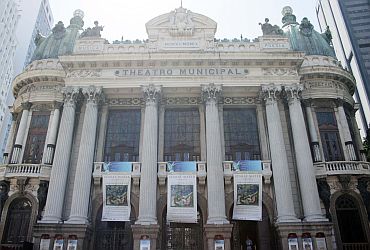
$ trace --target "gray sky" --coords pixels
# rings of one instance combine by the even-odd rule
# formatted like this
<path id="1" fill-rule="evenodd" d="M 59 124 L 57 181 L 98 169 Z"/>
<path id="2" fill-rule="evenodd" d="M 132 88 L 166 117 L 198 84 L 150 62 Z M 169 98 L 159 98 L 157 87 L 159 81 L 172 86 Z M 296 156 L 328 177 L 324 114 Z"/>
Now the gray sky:
<path id="1" fill-rule="evenodd" d="M 123 35 L 123 40 L 147 39 L 145 23 L 157 16 L 171 11 L 180 6 L 180 0 L 102 0 L 98 1 L 94 0 L 49 0 L 52 10 L 55 22 L 62 20 L 67 27 L 74 10 L 79 9 L 83 10 L 85 14 L 84 20 L 85 24 L 84 28 L 95 26 L 93 23 L 96 19 L 105 28 L 101 35 L 111 42 L 114 40 L 120 40 Z M 293 12 L 297 17 L 299 23 L 303 17 L 307 17 L 319 32 L 315 11 L 317 0 L 183 0 L 183 7 L 188 9 L 193 12 L 205 15 L 217 22 L 217 27 L 216 38 L 229 38 L 227 39 L 240 38 L 241 33 L 244 38 L 254 39 L 262 34 L 258 23 L 264 21 L 265 17 L 269 18 L 271 24 L 276 24 L 281 26 L 281 11 L 283 7 L 288 5 L 293 8 Z"/>

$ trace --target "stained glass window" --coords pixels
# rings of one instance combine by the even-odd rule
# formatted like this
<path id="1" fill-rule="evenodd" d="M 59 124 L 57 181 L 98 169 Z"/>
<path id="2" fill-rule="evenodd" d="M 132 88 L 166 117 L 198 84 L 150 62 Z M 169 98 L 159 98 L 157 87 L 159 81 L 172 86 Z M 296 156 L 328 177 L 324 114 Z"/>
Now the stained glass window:
<path id="1" fill-rule="evenodd" d="M 26 145 L 23 160 L 23 162 L 28 163 L 36 164 L 41 163 L 43 154 L 48 127 L 50 112 L 39 112 L 33 111 L 31 121 L 30 123 Z"/>
<path id="2" fill-rule="evenodd" d="M 343 152 L 341 146 L 338 128 L 334 112 L 326 111 L 320 111 L 316 113 L 321 140 L 324 154 L 324 156 L 326 161 L 339 161 L 343 160 Z"/>
<path id="3" fill-rule="evenodd" d="M 200 120 L 199 113 L 198 109 L 169 109 L 165 111 L 164 128 L 164 161 L 200 161 Z"/>
<path id="4" fill-rule="evenodd" d="M 229 161 L 238 160 L 260 160 L 261 157 L 260 150 L 256 113 L 254 109 L 236 108 L 228 108 L 223 110 L 224 130 L 225 154 L 225 160 Z"/>
<path id="5" fill-rule="evenodd" d="M 141 110 L 111 110 L 109 113 L 108 120 L 106 138 L 105 148 L 104 155 L 104 161 L 108 162 L 117 161 L 126 161 L 135 162 L 139 161 L 139 147 L 140 139 L 141 117 Z"/>

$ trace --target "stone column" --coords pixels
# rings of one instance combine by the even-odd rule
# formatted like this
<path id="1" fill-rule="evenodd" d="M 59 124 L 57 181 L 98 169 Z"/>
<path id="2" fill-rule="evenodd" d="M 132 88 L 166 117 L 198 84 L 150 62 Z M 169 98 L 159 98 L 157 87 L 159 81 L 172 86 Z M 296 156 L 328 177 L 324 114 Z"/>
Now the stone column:
<path id="1" fill-rule="evenodd" d="M 98 105 L 102 96 L 102 87 L 89 86 L 82 89 L 82 92 L 85 97 L 87 102 L 84 116 L 82 132 L 78 156 L 77 165 L 75 176 L 72 200 L 71 210 L 69 218 L 66 223 L 73 224 L 86 224 L 88 221 L 88 210 L 89 206 L 91 182 L 93 166 L 96 134 L 98 117 Z"/>
<path id="2" fill-rule="evenodd" d="M 207 224 L 227 224 L 229 223 L 226 218 L 225 207 L 225 199 L 224 182 L 222 162 L 223 157 L 222 154 L 221 143 L 220 124 L 218 108 L 218 101 L 221 95 L 222 90 L 221 86 L 216 86 L 213 84 L 202 86 L 202 95 L 206 108 L 206 124 L 207 166 L 207 170 L 208 210 L 208 215 Z"/>
<path id="3" fill-rule="evenodd" d="M 10 158 L 9 158 L 12 148 L 15 134 L 16 126 L 16 122 L 17 114 L 15 113 L 11 113 L 12 117 L 12 121 L 10 129 L 4 154 L 3 155 L 3 164 L 7 164 L 10 162 Z"/>
<path id="4" fill-rule="evenodd" d="M 43 155 L 42 163 L 47 164 L 52 164 L 55 148 L 55 146 L 57 135 L 59 124 L 61 103 L 56 102 L 54 105 L 54 109 L 50 126 L 48 129 L 47 136 L 46 135 L 47 141 L 46 151 Z"/>
<path id="5" fill-rule="evenodd" d="M 345 160 L 353 161 L 356 161 L 357 159 L 352 140 L 348 123 L 344 109 L 343 105 L 343 101 L 338 101 L 338 109 L 339 121 L 341 125 L 342 131 L 343 137 L 344 135 L 344 140 L 348 157 L 349 158 Z"/>
<path id="6" fill-rule="evenodd" d="M 79 88 L 67 87 L 63 89 L 64 99 L 64 106 L 58 136 L 58 140 L 56 146 L 55 155 L 51 172 L 48 194 L 45 207 L 45 213 L 40 223 L 58 223 L 61 221 L 65 192 L 65 188 L 67 180 L 73 135 L 75 117 L 76 101 L 79 94 Z"/>
<path id="7" fill-rule="evenodd" d="M 139 214 L 136 224 L 143 225 L 150 225 L 157 224 L 156 208 L 157 174 L 157 157 L 158 135 L 158 102 L 161 92 L 161 87 L 152 85 L 142 87 L 146 104 L 144 118 L 144 127 L 142 147 L 142 161 L 140 187 Z"/>
<path id="8" fill-rule="evenodd" d="M 23 110 L 20 123 L 18 129 L 15 144 L 13 148 L 12 158 L 10 163 L 14 164 L 16 163 L 20 163 L 21 161 L 20 157 L 23 145 L 24 137 L 26 134 L 27 123 L 28 123 L 30 109 L 32 105 L 30 102 L 24 102 L 26 103 L 22 103 L 22 106 Z"/>
<path id="9" fill-rule="evenodd" d="M 284 87 L 285 88 L 289 105 L 289 111 L 291 123 L 297 167 L 304 214 L 304 221 L 326 221 L 327 219 L 322 215 L 318 191 L 316 182 L 315 169 L 313 165 L 307 132 L 306 128 L 300 100 L 300 94 L 303 89 L 303 85 L 293 85 Z"/>
<path id="10" fill-rule="evenodd" d="M 317 133 L 316 128 L 313 117 L 313 113 L 311 107 L 311 105 L 309 101 L 307 101 L 305 106 L 306 110 L 308 127 L 310 135 L 311 141 L 311 146 L 313 154 L 314 162 L 318 162 L 322 161 L 322 158 L 320 150 L 318 134 Z"/>
<path id="11" fill-rule="evenodd" d="M 283 132 L 277 100 L 277 93 L 281 93 L 281 86 L 272 84 L 273 85 L 266 85 L 262 86 L 262 90 L 266 105 L 266 111 L 270 149 L 272 163 L 274 184 L 277 209 L 277 222 L 295 222 L 299 221 L 295 214 L 293 200 L 288 162 L 286 152 L 285 144 L 283 136 Z"/>

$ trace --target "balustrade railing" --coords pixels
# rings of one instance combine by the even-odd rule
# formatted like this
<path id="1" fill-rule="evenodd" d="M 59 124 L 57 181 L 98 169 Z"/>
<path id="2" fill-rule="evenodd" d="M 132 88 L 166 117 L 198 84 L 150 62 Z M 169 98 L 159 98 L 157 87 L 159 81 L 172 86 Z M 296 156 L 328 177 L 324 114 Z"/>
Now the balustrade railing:
<path id="1" fill-rule="evenodd" d="M 51 170 L 51 166 L 50 165 L 38 164 L 11 164 L 7 165 L 1 165 L 0 168 L 0 179 L 3 179 L 11 177 L 37 177 L 44 180 L 48 180 L 50 177 Z"/>
<path id="2" fill-rule="evenodd" d="M 357 161 L 332 161 L 330 162 L 324 162 L 314 163 L 314 165 L 316 169 L 316 175 L 317 177 L 329 175 L 335 175 L 346 174 L 357 175 L 355 174 L 362 175 L 370 175 L 370 164 L 369 162 Z"/>

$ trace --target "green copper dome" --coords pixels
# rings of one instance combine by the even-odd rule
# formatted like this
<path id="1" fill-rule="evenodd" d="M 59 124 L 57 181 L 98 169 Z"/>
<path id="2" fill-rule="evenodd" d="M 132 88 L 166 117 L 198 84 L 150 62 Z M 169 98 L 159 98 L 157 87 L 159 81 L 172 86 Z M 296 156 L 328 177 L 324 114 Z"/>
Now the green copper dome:
<path id="1" fill-rule="evenodd" d="M 84 23 L 82 19 L 84 14 L 81 10 L 76 10 L 74 13 L 74 17 L 70 21 L 70 25 L 65 29 L 63 22 L 59 21 L 52 30 L 52 34 L 45 38 L 38 35 L 35 40 L 35 42 L 37 47 L 34 53 L 31 61 L 43 59 L 53 58 L 57 58 L 61 55 L 65 55 L 72 54 L 76 39 L 78 39 L 79 35 L 80 35 L 79 31 L 82 30 Z"/>
<path id="2" fill-rule="evenodd" d="M 283 17 L 282 19 L 283 25 L 282 27 L 284 32 L 289 38 L 292 50 L 297 51 L 302 51 L 306 53 L 306 55 L 319 55 L 328 56 L 336 58 L 334 50 L 331 45 L 331 35 L 329 30 L 322 34 L 315 31 L 313 26 L 307 18 L 303 18 L 301 24 L 297 23 L 291 7 L 287 6 L 282 11 Z"/>

